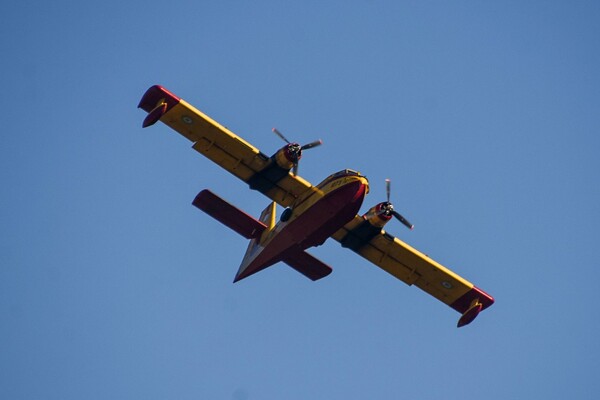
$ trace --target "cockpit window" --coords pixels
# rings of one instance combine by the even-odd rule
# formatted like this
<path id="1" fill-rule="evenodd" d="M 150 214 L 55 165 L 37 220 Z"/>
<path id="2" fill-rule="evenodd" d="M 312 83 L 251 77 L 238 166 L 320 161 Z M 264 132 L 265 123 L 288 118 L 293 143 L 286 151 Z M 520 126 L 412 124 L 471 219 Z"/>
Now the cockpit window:
<path id="1" fill-rule="evenodd" d="M 335 180 L 342 177 L 349 176 L 362 176 L 360 172 L 349 169 L 346 169 L 335 173 L 331 175 L 326 179 L 318 186 L 319 188 L 323 187 L 333 180 Z"/>
<path id="2" fill-rule="evenodd" d="M 338 178 L 344 176 L 360 176 L 360 173 L 356 171 L 348 169 L 346 169 L 342 171 L 336 173 L 331 176 L 333 178 Z"/>

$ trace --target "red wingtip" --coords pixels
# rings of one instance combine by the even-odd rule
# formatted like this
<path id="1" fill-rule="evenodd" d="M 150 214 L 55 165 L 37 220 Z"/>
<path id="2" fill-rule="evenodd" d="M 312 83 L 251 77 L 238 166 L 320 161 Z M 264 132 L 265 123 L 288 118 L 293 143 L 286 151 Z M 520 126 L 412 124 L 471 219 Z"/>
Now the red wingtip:
<path id="1" fill-rule="evenodd" d="M 145 93 L 139 103 L 138 107 L 149 113 L 143 121 L 143 127 L 147 127 L 152 125 L 158 121 L 163 115 L 180 102 L 179 98 L 160 85 L 156 85 L 149 88 Z"/>
<path id="2" fill-rule="evenodd" d="M 150 112 L 163 100 L 167 103 L 169 109 L 178 103 L 181 99 L 163 87 L 159 85 L 154 85 L 147 90 L 144 94 L 138 105 L 138 107 L 149 113 Z"/>

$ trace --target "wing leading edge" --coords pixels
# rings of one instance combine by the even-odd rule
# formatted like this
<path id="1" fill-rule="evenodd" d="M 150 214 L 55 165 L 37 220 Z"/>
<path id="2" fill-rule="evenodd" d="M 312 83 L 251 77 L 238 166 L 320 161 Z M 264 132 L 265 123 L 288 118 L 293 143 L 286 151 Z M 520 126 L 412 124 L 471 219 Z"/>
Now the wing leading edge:
<path id="1" fill-rule="evenodd" d="M 146 127 L 161 121 L 191 141 L 194 149 L 242 180 L 263 193 L 272 200 L 285 207 L 291 206 L 295 200 L 308 190 L 316 190 L 309 182 L 298 176 L 293 175 L 287 172 L 275 179 L 267 173 L 272 162 L 271 158 L 252 145 L 185 101 L 176 96 L 161 86 L 155 85 L 148 89 L 142 98 L 138 107 L 149 113 L 142 126 Z M 261 181 L 257 186 L 256 181 Z"/>
<path id="2" fill-rule="evenodd" d="M 458 311 L 462 316 L 459 322 L 459 327 L 471 322 L 480 312 L 493 304 L 494 300 L 491 296 L 450 270 L 406 243 L 382 230 L 371 238 L 364 240 L 356 235 L 357 229 L 365 220 L 357 215 L 354 219 L 332 236 L 336 240 L 387 272 L 409 285 L 414 285 Z M 351 247 L 348 243 L 352 243 Z"/>

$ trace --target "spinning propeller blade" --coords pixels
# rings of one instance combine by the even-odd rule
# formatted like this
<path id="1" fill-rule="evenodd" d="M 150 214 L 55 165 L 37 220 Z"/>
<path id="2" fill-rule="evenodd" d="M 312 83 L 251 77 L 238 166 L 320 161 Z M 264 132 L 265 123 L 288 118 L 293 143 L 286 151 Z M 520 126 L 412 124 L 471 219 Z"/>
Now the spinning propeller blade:
<path id="1" fill-rule="evenodd" d="M 387 200 L 388 204 L 390 202 L 391 188 L 391 180 L 388 178 L 385 179 L 386 184 L 386 188 Z"/>
<path id="2" fill-rule="evenodd" d="M 390 201 L 391 191 L 391 180 L 386 178 L 386 189 L 387 201 L 381 208 L 381 213 L 387 215 L 393 215 L 397 219 L 410 230 L 414 230 L 414 225 L 412 224 L 398 212 L 394 210 L 394 208 Z"/>
<path id="3" fill-rule="evenodd" d="M 283 140 L 287 143 L 290 144 L 291 142 L 276 128 L 272 128 L 272 131 Z"/>
<path id="4" fill-rule="evenodd" d="M 414 229 L 414 225 L 412 224 L 402 216 L 402 215 L 395 211 L 393 211 L 392 214 L 395 217 L 403 224 L 409 229 L 412 230 Z"/>
<path id="5" fill-rule="evenodd" d="M 293 165 L 292 172 L 295 177 L 298 171 L 298 165 L 302 154 L 302 150 L 307 150 L 318 146 L 323 143 L 321 139 L 311 142 L 302 146 L 295 142 L 291 142 L 276 128 L 272 128 L 273 132 L 288 144 L 288 149 L 293 159 Z"/>
<path id="6" fill-rule="evenodd" d="M 323 143 L 321 139 L 314 141 L 310 143 L 306 144 L 301 147 L 302 150 L 304 150 L 319 146 L 320 145 Z"/>

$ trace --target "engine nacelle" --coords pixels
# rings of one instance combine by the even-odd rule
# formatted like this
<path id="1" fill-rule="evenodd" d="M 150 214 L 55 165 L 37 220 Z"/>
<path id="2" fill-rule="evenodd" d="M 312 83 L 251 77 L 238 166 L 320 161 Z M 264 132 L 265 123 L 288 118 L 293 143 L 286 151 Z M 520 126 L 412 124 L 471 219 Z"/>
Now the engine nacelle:
<path id="1" fill-rule="evenodd" d="M 289 171 L 293 168 L 296 163 L 300 160 L 302 155 L 301 146 L 296 143 L 290 143 L 285 146 L 276 152 L 273 158 L 279 167 Z"/>
<path id="2" fill-rule="evenodd" d="M 383 202 L 373 207 L 367 211 L 367 213 L 363 216 L 369 223 L 375 227 L 382 228 L 391 218 L 392 220 L 392 215 L 385 212 L 386 208 L 389 203 Z"/>

